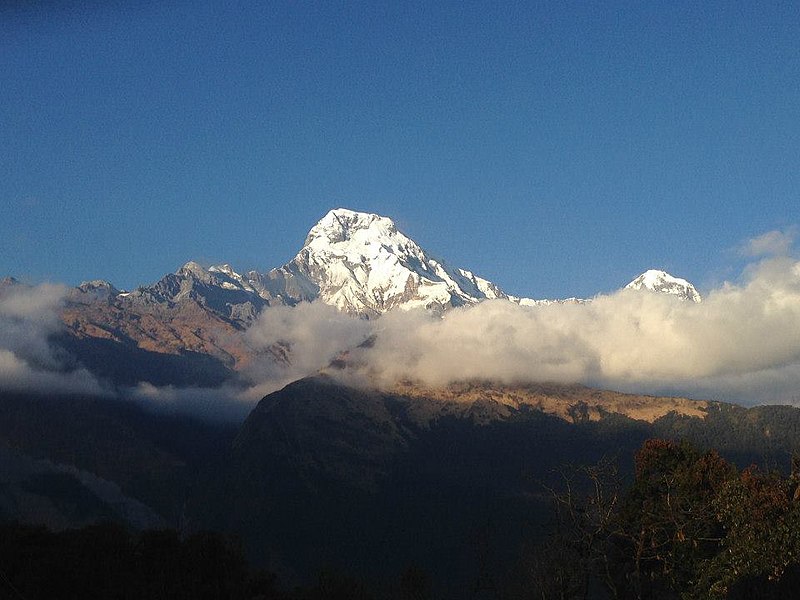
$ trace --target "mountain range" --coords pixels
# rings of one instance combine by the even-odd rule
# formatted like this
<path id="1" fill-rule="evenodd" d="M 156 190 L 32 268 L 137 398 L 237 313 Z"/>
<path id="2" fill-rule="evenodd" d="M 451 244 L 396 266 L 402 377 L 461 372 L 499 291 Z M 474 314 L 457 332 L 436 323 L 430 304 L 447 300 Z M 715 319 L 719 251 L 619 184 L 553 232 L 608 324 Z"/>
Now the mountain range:
<path id="1" fill-rule="evenodd" d="M 545 300 L 515 297 L 504 292 L 498 285 L 430 254 L 398 229 L 390 218 L 341 208 L 332 210 L 313 226 L 296 256 L 284 265 L 264 272 L 250 271 L 242 275 L 227 264 L 205 267 L 192 260 L 153 284 L 122 292 L 108 281 L 90 280 L 70 290 L 61 314 L 67 330 L 58 342 L 80 363 L 102 377 L 130 386 L 144 380 L 155 384 L 196 385 L 216 385 L 252 364 L 253 352 L 241 335 L 267 308 L 278 306 L 292 306 L 311 301 L 327 304 L 353 316 L 372 319 L 394 310 L 424 309 L 437 314 L 489 300 L 507 301 L 530 307 L 559 303 L 587 303 L 590 299 Z M 662 271 L 648 270 L 624 287 L 674 295 L 681 299 L 699 303 L 702 298 L 691 283 Z M 276 360 L 281 358 L 282 350 L 275 348 Z M 8 278 L 4 286 L 15 285 Z"/>
<path id="2" fill-rule="evenodd" d="M 354 315 L 374 317 L 396 308 L 407 310 L 417 308 L 441 311 L 490 299 L 505 299 L 525 305 L 583 300 L 572 298 L 565 300 L 536 300 L 508 295 L 499 286 L 464 269 L 450 266 L 446 261 L 433 256 L 400 231 L 391 218 L 339 208 L 329 211 L 309 232 L 301 249 L 290 262 L 266 272 L 250 271 L 242 276 L 226 263 L 205 268 L 193 261 L 188 262 L 175 273 L 167 275 L 154 285 L 142 287 L 132 292 L 119 292 L 109 282 L 95 281 L 82 284 L 81 289 L 88 291 L 102 290 L 140 302 L 177 302 L 186 298 L 202 301 L 206 306 L 236 321 L 246 322 L 265 306 L 318 300 Z M 648 270 L 624 287 L 636 290 L 642 289 L 676 295 L 681 298 L 701 302 L 700 295 L 691 283 L 662 271 Z"/>

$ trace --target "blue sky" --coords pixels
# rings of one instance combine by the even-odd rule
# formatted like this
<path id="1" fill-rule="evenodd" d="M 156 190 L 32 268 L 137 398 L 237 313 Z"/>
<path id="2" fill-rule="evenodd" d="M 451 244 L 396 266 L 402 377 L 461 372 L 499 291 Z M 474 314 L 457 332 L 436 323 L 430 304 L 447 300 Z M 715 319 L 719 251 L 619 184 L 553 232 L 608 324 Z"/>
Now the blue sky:
<path id="1" fill-rule="evenodd" d="M 492 280 L 511 293 L 536 297 L 588 296 L 620 286 L 649 267 L 663 268 L 706 287 L 738 274 L 741 260 L 734 251 L 746 238 L 797 224 L 800 201 L 800 13 L 797 3 L 713 2 L 495 2 L 239 2 L 31 2 L 0 4 L 0 275 L 73 283 L 102 277 L 125 289 L 152 282 L 191 259 L 265 270 L 291 259 L 311 226 L 331 208 L 341 206 L 387 215 L 429 251 Z"/>

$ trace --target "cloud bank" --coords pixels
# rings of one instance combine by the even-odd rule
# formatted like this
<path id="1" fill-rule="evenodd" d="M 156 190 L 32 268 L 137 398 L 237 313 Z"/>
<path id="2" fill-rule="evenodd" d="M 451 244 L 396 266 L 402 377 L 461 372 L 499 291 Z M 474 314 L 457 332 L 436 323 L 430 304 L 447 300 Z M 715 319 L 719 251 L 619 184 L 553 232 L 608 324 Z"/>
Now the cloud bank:
<path id="1" fill-rule="evenodd" d="M 750 403 L 795 402 L 800 396 L 800 263 L 784 256 L 765 260 L 747 269 L 743 284 L 726 284 L 708 293 L 702 304 L 683 302 L 669 295 L 629 290 L 595 298 L 592 303 L 523 307 L 504 300 L 487 301 L 468 308 L 454 309 L 440 318 L 420 311 L 393 312 L 373 321 L 356 320 L 320 304 L 268 310 L 248 333 L 251 343 L 262 349 L 278 341 L 291 349 L 289 366 L 275 366 L 267 379 L 274 379 L 283 368 L 289 380 L 326 366 L 339 350 L 351 348 L 349 359 L 362 375 L 386 384 L 407 377 L 435 386 L 462 379 L 486 379 L 507 382 L 539 381 L 576 382 L 630 391 L 680 394 Z M 355 347 L 370 336 L 376 336 L 370 347 Z"/>
<path id="2" fill-rule="evenodd" d="M 266 309 L 256 322 L 245 332 L 246 342 L 256 351 L 256 360 L 243 374 L 255 384 L 246 394 L 256 399 L 297 379 L 315 372 L 325 367 L 342 352 L 355 348 L 372 334 L 377 323 L 347 316 L 335 308 L 318 302 L 300 304 L 294 307 L 279 306 Z"/>
<path id="3" fill-rule="evenodd" d="M 436 386 L 459 380 L 479 379 L 510 383 L 537 381 L 577 383 L 632 392 L 683 395 L 744 403 L 800 403 L 800 261 L 791 258 L 794 230 L 764 234 L 743 246 L 751 254 L 766 257 L 746 268 L 739 283 L 726 283 L 708 292 L 702 303 L 682 302 L 673 296 L 628 289 L 595 298 L 588 304 L 557 304 L 527 307 L 503 300 L 488 301 L 435 316 L 424 311 L 394 311 L 372 321 L 350 317 L 323 303 L 303 303 L 295 307 L 271 307 L 243 335 L 254 356 L 239 380 L 216 389 L 159 387 L 144 383 L 120 395 L 162 411 L 191 413 L 208 419 L 241 420 L 258 400 L 290 382 L 328 367 L 332 360 L 345 354 L 348 367 L 341 374 L 351 381 L 389 386 L 401 378 Z M 64 330 L 58 314 L 67 288 L 47 284 L 34 287 L 15 285 L 0 287 L 0 390 L 110 394 L 90 372 L 76 367 L 49 342 L 52 336 Z"/>

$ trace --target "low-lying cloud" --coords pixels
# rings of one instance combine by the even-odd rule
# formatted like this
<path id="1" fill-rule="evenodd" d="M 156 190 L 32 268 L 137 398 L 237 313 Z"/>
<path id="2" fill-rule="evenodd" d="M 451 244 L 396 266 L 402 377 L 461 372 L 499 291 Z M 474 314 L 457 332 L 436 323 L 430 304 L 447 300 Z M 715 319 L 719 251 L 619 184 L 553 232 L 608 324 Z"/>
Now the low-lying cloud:
<path id="1" fill-rule="evenodd" d="M 464 379 L 485 379 L 506 382 L 537 381 L 578 382 L 630 391 L 675 393 L 752 403 L 796 401 L 800 392 L 800 263 L 786 257 L 770 258 L 747 269 L 743 283 L 727 284 L 709 292 L 702 303 L 683 302 L 672 296 L 629 290 L 595 298 L 591 303 L 524 307 L 504 300 L 490 301 L 450 311 L 440 318 L 422 311 L 393 312 L 373 321 L 355 320 L 318 303 L 267 311 L 248 333 L 252 343 L 265 347 L 278 341 L 292 349 L 286 373 L 290 379 L 326 366 L 339 350 L 350 347 L 349 362 L 373 381 L 389 384 L 399 379 L 415 379 L 433 386 Z M 374 335 L 375 340 L 369 347 L 356 348 L 360 342 Z"/>
<path id="2" fill-rule="evenodd" d="M 355 348 L 370 336 L 375 326 L 375 322 L 349 317 L 335 308 L 319 302 L 300 304 L 294 307 L 279 306 L 266 309 L 255 324 L 249 328 L 245 334 L 246 341 L 257 353 L 253 363 L 243 374 L 254 383 L 247 394 L 250 398 L 260 399 L 264 395 L 297 379 L 313 373 L 326 366 L 342 352 Z"/>
<path id="3" fill-rule="evenodd" d="M 487 301 L 438 316 L 424 311 L 394 311 L 374 320 L 355 319 L 319 302 L 267 309 L 243 335 L 254 356 L 238 380 L 216 389 L 159 387 L 146 383 L 121 392 L 124 397 L 167 412 L 186 412 L 213 419 L 241 420 L 258 400 L 290 382 L 328 367 L 333 359 L 343 356 L 348 367 L 340 373 L 351 381 L 388 386 L 404 378 L 435 386 L 459 380 L 479 379 L 510 383 L 534 381 L 576 382 L 618 390 L 727 400 L 745 403 L 800 403 L 800 262 L 790 257 L 794 235 L 793 230 L 762 235 L 746 245 L 750 254 L 766 257 L 746 268 L 739 283 L 727 283 L 707 292 L 702 303 L 684 302 L 672 296 L 628 289 L 597 297 L 585 305 L 568 303 L 526 307 L 503 300 Z M 1 390 L 106 394 L 111 393 L 90 372 L 71 363 L 51 342 L 52 336 L 64 330 L 59 315 L 66 291 L 63 286 L 43 285 L 33 287 L 13 285 L 0 289 L 0 386 Z"/>
<path id="4" fill-rule="evenodd" d="M 64 328 L 58 314 L 66 293 L 66 287 L 58 285 L 42 284 L 37 286 L 12 285 L 3 287 L 0 291 L 0 390 L 22 391 L 102 394 L 103 389 L 94 376 L 83 368 L 72 369 L 50 342 L 50 337 Z"/>
<path id="5" fill-rule="evenodd" d="M 224 385 L 218 388 L 156 386 L 148 382 L 141 382 L 136 387 L 124 390 L 124 397 L 161 413 L 172 414 L 188 414 L 208 421 L 222 421 L 234 423 L 243 421 L 263 394 L 255 399 L 251 393 L 252 388 L 248 389 L 233 385 Z"/>

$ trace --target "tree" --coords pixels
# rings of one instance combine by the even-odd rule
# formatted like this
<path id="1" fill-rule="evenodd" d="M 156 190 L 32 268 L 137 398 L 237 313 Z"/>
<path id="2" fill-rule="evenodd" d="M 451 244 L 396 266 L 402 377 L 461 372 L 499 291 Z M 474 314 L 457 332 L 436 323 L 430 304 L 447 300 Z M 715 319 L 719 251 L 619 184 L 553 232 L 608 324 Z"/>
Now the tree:
<path id="1" fill-rule="evenodd" d="M 613 597 L 618 597 L 613 546 L 615 536 L 619 535 L 619 506 L 623 489 L 616 464 L 610 460 L 602 460 L 594 465 L 561 468 L 557 471 L 561 482 L 558 488 L 546 486 L 553 500 L 555 521 L 553 534 L 543 542 L 528 548 L 520 561 L 518 577 L 526 588 L 525 597 L 538 598 L 579 599 L 588 598 L 597 587 L 605 587 Z"/>
<path id="2" fill-rule="evenodd" d="M 760 472 L 755 466 L 741 472 L 739 476 L 728 481 L 715 499 L 714 506 L 717 517 L 725 531 L 721 551 L 704 565 L 706 576 L 701 585 L 710 590 L 711 596 L 719 598 L 742 594 L 744 587 L 754 587 L 762 597 L 788 597 L 782 594 L 794 595 L 800 557 L 800 508 L 792 478 L 787 479 L 775 473 Z M 754 591 L 747 596 L 753 597 Z"/>
<path id="3" fill-rule="evenodd" d="M 627 548 L 630 564 L 626 578 L 637 598 L 674 594 L 694 588 L 701 574 L 700 567 L 702 562 L 716 555 L 719 551 L 724 532 L 716 514 L 714 502 L 719 492 L 736 473 L 735 468 L 713 451 L 701 453 L 686 442 L 680 443 L 662 440 L 648 440 L 637 453 L 635 459 L 635 480 L 627 494 L 620 515 L 620 529 L 623 533 L 617 537 Z"/>

